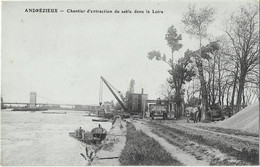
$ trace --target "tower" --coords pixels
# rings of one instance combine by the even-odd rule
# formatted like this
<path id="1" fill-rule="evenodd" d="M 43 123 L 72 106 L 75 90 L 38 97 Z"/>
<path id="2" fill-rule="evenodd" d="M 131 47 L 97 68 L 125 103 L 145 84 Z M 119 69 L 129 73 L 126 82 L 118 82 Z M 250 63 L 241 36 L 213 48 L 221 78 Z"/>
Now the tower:
<path id="1" fill-rule="evenodd" d="M 36 108 L 36 99 L 37 95 L 36 92 L 30 92 L 30 103 L 29 108 L 32 109 Z"/>

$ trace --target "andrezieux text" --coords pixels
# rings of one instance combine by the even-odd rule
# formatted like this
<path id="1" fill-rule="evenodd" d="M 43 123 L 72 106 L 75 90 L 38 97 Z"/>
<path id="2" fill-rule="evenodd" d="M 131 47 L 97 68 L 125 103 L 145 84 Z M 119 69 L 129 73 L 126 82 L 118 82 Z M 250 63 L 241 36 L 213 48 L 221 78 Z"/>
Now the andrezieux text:
<path id="1" fill-rule="evenodd" d="M 58 13 L 58 9 L 48 9 L 44 8 L 34 9 L 27 9 L 26 7 L 25 12 L 32 13 Z"/>

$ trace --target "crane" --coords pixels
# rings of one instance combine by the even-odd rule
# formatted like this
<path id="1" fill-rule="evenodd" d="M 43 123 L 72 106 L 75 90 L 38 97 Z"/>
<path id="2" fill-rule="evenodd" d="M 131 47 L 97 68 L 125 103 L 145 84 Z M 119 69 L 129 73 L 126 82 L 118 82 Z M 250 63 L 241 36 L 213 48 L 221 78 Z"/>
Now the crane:
<path id="1" fill-rule="evenodd" d="M 121 98 L 123 97 L 122 93 L 115 88 L 107 81 L 101 76 L 100 79 L 101 77 L 100 81 L 100 85 L 99 104 L 102 105 L 102 99 L 103 93 L 102 95 L 103 91 L 103 81 L 113 95 L 124 110 L 125 111 L 127 112 L 127 109 L 124 104 L 116 94 L 114 91 L 115 89 L 119 95 L 120 93 Z"/>

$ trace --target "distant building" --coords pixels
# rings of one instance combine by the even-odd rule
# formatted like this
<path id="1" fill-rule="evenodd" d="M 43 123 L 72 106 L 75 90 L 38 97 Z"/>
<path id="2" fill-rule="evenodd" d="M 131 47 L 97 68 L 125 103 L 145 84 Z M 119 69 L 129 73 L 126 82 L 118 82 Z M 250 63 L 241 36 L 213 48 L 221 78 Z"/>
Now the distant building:
<path id="1" fill-rule="evenodd" d="M 128 103 L 127 101 L 128 106 L 128 110 L 132 112 L 133 113 L 144 113 L 147 106 L 146 101 L 148 98 L 148 94 L 143 94 L 143 89 L 141 93 L 142 94 L 133 93 L 129 94 L 128 97 Z"/>
<path id="2" fill-rule="evenodd" d="M 55 110 L 57 110 L 61 109 L 60 105 L 49 105 L 48 104 L 47 109 Z"/>
<path id="3" fill-rule="evenodd" d="M 81 105 L 75 105 L 75 110 L 80 111 L 84 110 L 83 109 L 83 106 Z"/>
<path id="4" fill-rule="evenodd" d="M 35 92 L 30 92 L 30 103 L 29 108 L 33 109 L 36 108 L 36 103 L 37 93 Z"/>

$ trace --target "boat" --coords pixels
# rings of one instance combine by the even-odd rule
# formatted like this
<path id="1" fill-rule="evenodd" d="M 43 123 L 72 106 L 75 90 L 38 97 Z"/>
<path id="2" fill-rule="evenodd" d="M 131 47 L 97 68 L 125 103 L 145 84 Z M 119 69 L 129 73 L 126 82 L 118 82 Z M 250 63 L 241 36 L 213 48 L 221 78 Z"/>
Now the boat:
<path id="1" fill-rule="evenodd" d="M 92 121 L 97 122 L 106 122 L 110 120 L 108 119 L 92 119 Z"/>
<path id="2" fill-rule="evenodd" d="M 55 112 L 41 112 L 44 114 L 55 114 Z"/>
<path id="3" fill-rule="evenodd" d="M 66 114 L 66 112 L 55 112 L 55 114 Z"/>
<path id="4" fill-rule="evenodd" d="M 66 114 L 66 112 L 41 112 L 44 114 Z"/>
<path id="5" fill-rule="evenodd" d="M 74 131 L 76 132 L 70 132 L 69 135 L 70 136 L 78 140 L 87 144 L 100 144 L 105 138 L 107 134 L 107 132 L 104 128 L 100 127 L 98 127 L 93 129 L 89 132 L 90 131 L 86 131 L 80 128 L 76 130 Z"/>
<path id="6" fill-rule="evenodd" d="M 101 141 L 104 140 L 107 134 L 107 132 L 104 128 L 100 127 L 98 127 L 93 129 L 92 128 L 91 133 L 92 133 L 94 138 L 96 138 L 96 139 Z"/>
<path id="7" fill-rule="evenodd" d="M 86 114 L 83 116 L 92 117 L 97 117 L 97 115 L 93 114 Z"/>

